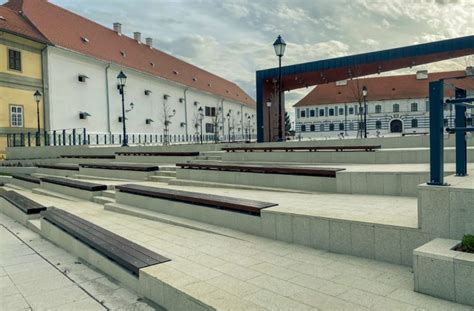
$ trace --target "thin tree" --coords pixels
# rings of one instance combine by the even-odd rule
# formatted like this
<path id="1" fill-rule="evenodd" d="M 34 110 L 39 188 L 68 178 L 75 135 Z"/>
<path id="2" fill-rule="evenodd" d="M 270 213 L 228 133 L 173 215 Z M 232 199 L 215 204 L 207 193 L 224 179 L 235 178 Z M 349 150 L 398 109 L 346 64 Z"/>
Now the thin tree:
<path id="1" fill-rule="evenodd" d="M 168 97 L 166 94 L 163 98 L 162 111 L 163 113 L 161 119 L 163 126 L 164 129 L 163 134 L 163 144 L 165 145 L 169 145 L 170 141 L 169 136 L 169 126 L 172 124 L 171 119 L 175 116 L 176 112 L 176 110 L 172 108 L 168 101 Z"/>
<path id="2" fill-rule="evenodd" d="M 363 138 L 363 107 L 364 99 L 362 94 L 362 90 L 363 86 L 359 78 L 352 79 L 352 77 L 348 82 L 350 86 L 353 96 L 356 102 L 358 103 L 359 107 L 358 112 L 359 116 L 358 129 L 357 137 Z M 361 73 L 359 68 L 357 67 L 356 67 L 351 70 L 353 76 L 360 76 Z"/>

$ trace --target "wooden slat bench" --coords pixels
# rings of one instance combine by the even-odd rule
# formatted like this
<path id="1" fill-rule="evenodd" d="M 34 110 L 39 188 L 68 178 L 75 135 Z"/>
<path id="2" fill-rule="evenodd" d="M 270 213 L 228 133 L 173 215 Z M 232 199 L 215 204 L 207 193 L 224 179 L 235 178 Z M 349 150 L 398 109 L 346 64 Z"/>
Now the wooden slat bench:
<path id="1" fill-rule="evenodd" d="M 158 171 L 159 167 L 154 165 L 144 164 L 131 164 L 126 163 L 128 164 L 80 164 L 78 165 L 82 168 L 100 169 L 111 170 L 123 170 L 128 171 L 149 172 Z"/>
<path id="2" fill-rule="evenodd" d="M 82 181 L 64 178 L 58 177 L 40 177 L 41 182 L 51 183 L 54 184 L 67 187 L 74 188 L 78 189 L 92 192 L 97 191 L 103 191 L 107 190 L 107 185 L 93 183 Z"/>
<path id="3" fill-rule="evenodd" d="M 198 152 L 116 152 L 116 155 L 123 156 L 164 156 L 177 157 L 194 156 L 198 156 L 201 154 Z"/>
<path id="4" fill-rule="evenodd" d="M 290 152 L 299 151 L 318 152 L 316 151 L 335 151 L 339 152 L 348 151 L 364 151 L 369 152 L 374 151 L 382 147 L 379 145 L 369 145 L 365 146 L 324 146 L 292 147 L 225 147 L 221 149 L 227 152 L 232 152 L 241 151 L 248 152 L 261 151 L 265 152 L 280 151 Z"/>
<path id="5" fill-rule="evenodd" d="M 44 211 L 48 208 L 14 191 L 6 191 L 2 189 L 4 191 L 0 191 L 0 197 L 4 199 L 16 207 L 20 210 L 25 214 L 29 215 L 38 214 L 42 211 Z"/>
<path id="6" fill-rule="evenodd" d="M 235 212 L 247 213 L 253 215 L 260 215 L 262 209 L 278 205 L 278 204 L 266 202 L 244 199 L 222 196 L 185 191 L 168 189 L 163 189 L 133 184 L 129 184 L 125 185 L 119 185 L 114 188 L 121 192 L 155 198 L 181 202 L 214 208 L 227 210 Z"/>
<path id="7" fill-rule="evenodd" d="M 81 159 L 115 159 L 115 155 L 60 155 L 60 158 Z"/>
<path id="8" fill-rule="evenodd" d="M 56 208 L 53 208 L 44 213 L 44 219 L 50 223 L 56 226 L 77 239 L 95 250 L 102 255 L 108 258 L 126 270 L 137 276 L 139 275 L 139 269 L 158 264 L 170 261 L 170 260 L 131 241 L 72 214 Z"/>
<path id="9" fill-rule="evenodd" d="M 14 179 L 16 179 L 32 183 L 36 184 L 40 184 L 40 178 L 34 176 L 22 174 L 13 174 L 12 177 Z"/>
<path id="10" fill-rule="evenodd" d="M 337 172 L 346 169 L 340 168 L 312 167 L 308 167 L 274 166 L 248 165 L 235 165 L 213 164 L 178 163 L 177 166 L 183 169 L 192 169 L 215 170 L 222 171 L 245 172 L 251 173 L 272 174 L 294 175 L 326 177 L 335 178 Z"/>
<path id="11" fill-rule="evenodd" d="M 61 164 L 40 164 L 36 166 L 39 168 L 51 169 L 60 170 L 64 170 L 79 171 L 79 167 L 77 165 Z"/>

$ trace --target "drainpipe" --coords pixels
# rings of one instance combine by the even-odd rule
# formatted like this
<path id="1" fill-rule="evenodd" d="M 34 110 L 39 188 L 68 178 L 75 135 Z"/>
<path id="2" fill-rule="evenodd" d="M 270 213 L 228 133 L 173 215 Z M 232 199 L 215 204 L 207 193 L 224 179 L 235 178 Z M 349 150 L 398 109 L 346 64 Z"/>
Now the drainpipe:
<path id="1" fill-rule="evenodd" d="M 109 63 L 105 68 L 105 76 L 106 94 L 107 120 L 107 130 L 108 134 L 111 134 L 110 114 L 110 99 L 109 92 L 108 73 L 108 69 L 109 69 L 111 64 Z"/>
<path id="2" fill-rule="evenodd" d="M 184 98 L 185 122 L 185 127 L 186 139 L 188 139 L 188 124 L 187 107 L 187 92 L 189 89 L 190 88 L 185 88 L 184 91 Z"/>
<path id="3" fill-rule="evenodd" d="M 48 106 L 48 116 L 49 114 L 49 84 L 47 57 L 44 56 L 46 50 L 48 46 L 47 45 L 42 49 L 41 50 L 41 54 L 42 80 L 43 108 L 43 130 L 45 131 L 50 130 L 50 124 L 49 120 L 47 125 L 46 123 L 47 119 L 46 106 Z M 48 94 L 46 94 L 46 89 L 45 84 L 47 79 L 48 81 Z"/>

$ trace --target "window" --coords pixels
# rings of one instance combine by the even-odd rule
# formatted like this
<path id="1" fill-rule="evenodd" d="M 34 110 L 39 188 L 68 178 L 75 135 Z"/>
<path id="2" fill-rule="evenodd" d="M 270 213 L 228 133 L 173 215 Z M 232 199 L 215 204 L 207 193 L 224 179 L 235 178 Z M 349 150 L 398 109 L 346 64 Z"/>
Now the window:
<path id="1" fill-rule="evenodd" d="M 351 122 L 349 125 L 349 130 L 352 130 L 350 131 L 354 130 L 354 123 Z"/>
<path id="2" fill-rule="evenodd" d="M 214 133 L 214 124 L 210 123 L 206 123 L 205 126 L 206 133 Z"/>
<path id="3" fill-rule="evenodd" d="M 376 129 L 381 129 L 382 127 L 382 123 L 379 119 L 377 122 L 376 120 Z"/>
<path id="4" fill-rule="evenodd" d="M 334 125 L 332 122 L 329 126 L 329 130 L 332 131 L 334 131 L 335 126 Z"/>
<path id="5" fill-rule="evenodd" d="M 472 117 L 468 117 L 467 119 L 466 117 L 466 125 L 468 126 L 472 126 L 473 124 L 473 119 Z"/>
<path id="6" fill-rule="evenodd" d="M 339 130 L 342 131 L 344 130 L 344 123 L 339 123 Z"/>
<path id="7" fill-rule="evenodd" d="M 359 126 L 359 130 L 365 129 L 364 128 L 364 123 L 362 122 L 358 122 Z"/>
<path id="8" fill-rule="evenodd" d="M 324 116 L 324 109 L 320 109 L 319 112 L 319 116 Z"/>
<path id="9" fill-rule="evenodd" d="M 214 117 L 216 116 L 216 109 L 217 108 L 213 107 L 211 109 L 211 116 Z"/>
<path id="10" fill-rule="evenodd" d="M 411 122 L 411 127 L 413 128 L 417 128 L 418 126 L 418 120 L 416 119 L 412 119 Z"/>
<path id="11" fill-rule="evenodd" d="M 354 109 L 355 108 L 351 107 L 349 109 L 349 114 L 352 115 L 354 114 Z"/>
<path id="12" fill-rule="evenodd" d="M 310 110 L 310 117 L 315 117 L 315 110 Z"/>
<path id="13" fill-rule="evenodd" d="M 399 110 L 399 104 L 394 104 L 393 107 L 393 112 L 399 112 L 400 108 Z"/>
<path id="14" fill-rule="evenodd" d="M 10 114 L 11 126 L 14 127 L 23 127 L 23 107 L 21 106 L 12 106 L 14 105 L 10 106 Z"/>
<path id="15" fill-rule="evenodd" d="M 205 116 L 210 116 L 210 107 L 206 106 L 205 109 Z"/>
<path id="16" fill-rule="evenodd" d="M 316 125 L 312 124 L 310 126 L 310 131 L 313 132 L 315 131 L 315 126 Z"/>
<path id="17" fill-rule="evenodd" d="M 414 102 L 415 103 L 411 103 L 411 112 L 415 112 L 418 111 L 418 104 Z"/>
<path id="18" fill-rule="evenodd" d="M 382 108 L 381 105 L 376 105 L 375 108 L 375 113 L 381 113 L 382 112 Z"/>
<path id="19" fill-rule="evenodd" d="M 339 115 L 344 115 L 344 108 L 339 108 Z"/>
<path id="20" fill-rule="evenodd" d="M 364 108 L 363 107 L 359 107 L 359 115 L 364 114 Z"/>
<path id="21" fill-rule="evenodd" d="M 216 116 L 216 108 L 214 107 L 210 107 L 206 106 L 205 109 L 205 116 L 209 116 L 213 117 Z"/>
<path id="22" fill-rule="evenodd" d="M 300 115 L 302 118 L 306 116 L 306 111 L 305 110 L 301 110 L 301 115 Z"/>
<path id="23" fill-rule="evenodd" d="M 9 64 L 9 68 L 10 70 L 14 70 L 21 71 L 21 52 L 16 50 L 12 50 L 10 49 L 8 50 Z"/>
<path id="24" fill-rule="evenodd" d="M 329 110 L 329 116 L 334 116 L 334 109 L 332 108 L 330 109 Z"/>
<path id="25" fill-rule="evenodd" d="M 448 119 L 446 118 L 444 118 L 443 123 L 444 127 L 447 127 L 448 125 Z"/>
<path id="26" fill-rule="evenodd" d="M 301 132 L 305 132 L 306 130 L 306 126 L 305 125 L 301 125 Z"/>
<path id="27" fill-rule="evenodd" d="M 320 124 L 320 131 L 322 132 L 326 131 L 325 130 L 324 124 Z"/>

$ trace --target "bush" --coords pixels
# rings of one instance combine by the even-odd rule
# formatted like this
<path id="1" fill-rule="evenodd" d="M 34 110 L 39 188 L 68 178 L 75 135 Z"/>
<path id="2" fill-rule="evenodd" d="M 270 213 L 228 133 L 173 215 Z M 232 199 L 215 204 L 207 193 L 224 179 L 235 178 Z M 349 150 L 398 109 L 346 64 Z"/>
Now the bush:
<path id="1" fill-rule="evenodd" d="M 470 234 L 466 235 L 465 235 L 462 240 L 462 246 L 463 250 L 467 252 L 474 253 L 474 235 L 468 235 Z"/>

